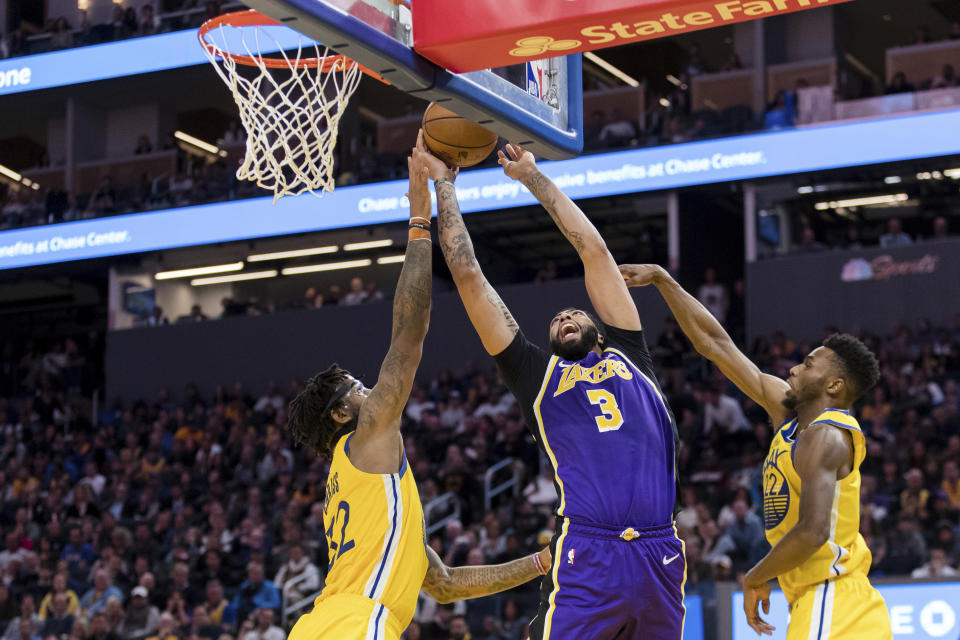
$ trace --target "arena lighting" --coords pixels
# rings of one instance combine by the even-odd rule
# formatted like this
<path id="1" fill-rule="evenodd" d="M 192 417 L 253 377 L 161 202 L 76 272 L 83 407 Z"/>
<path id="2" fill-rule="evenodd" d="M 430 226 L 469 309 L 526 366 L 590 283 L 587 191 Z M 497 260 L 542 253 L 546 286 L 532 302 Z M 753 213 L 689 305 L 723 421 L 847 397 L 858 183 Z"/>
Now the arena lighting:
<path id="1" fill-rule="evenodd" d="M 293 267 L 283 268 L 281 272 L 283 276 L 317 272 L 369 266 L 372 264 L 372 260 L 368 259 L 361 259 L 357 260 Z"/>
<path id="2" fill-rule="evenodd" d="M 943 170 L 943 175 L 952 179 L 956 180 L 960 180 L 960 168 L 954 168 L 950 169 Z"/>
<path id="3" fill-rule="evenodd" d="M 817 210 L 822 210 L 872 205 L 887 204 L 898 202 L 902 202 L 908 200 L 908 194 L 904 193 L 867 197 L 825 202 L 819 202 L 814 205 Z"/>
<path id="4" fill-rule="evenodd" d="M 240 271 L 243 267 L 243 261 L 233 263 L 175 270 L 159 272 L 154 275 L 154 279 L 162 280 L 205 275 L 235 271 Z"/>
<path id="5" fill-rule="evenodd" d="M 227 157 L 227 152 L 216 146 L 178 130 L 174 132 L 174 137 L 186 143 L 196 147 L 211 154 L 223 157 Z"/>
<path id="6" fill-rule="evenodd" d="M 377 259 L 377 264 L 389 264 L 400 263 L 404 262 L 405 254 L 400 254 L 398 255 L 388 256 L 382 257 Z"/>
<path id="7" fill-rule="evenodd" d="M 888 176 L 883 180 L 887 184 L 897 184 L 902 182 L 902 178 L 899 176 Z"/>
<path id="8" fill-rule="evenodd" d="M 199 286 L 226 283 L 240 281 L 270 278 L 276 277 L 279 274 L 277 270 L 262 271 L 243 273 L 238 274 L 195 279 L 190 281 L 190 286 Z"/>
<path id="9" fill-rule="evenodd" d="M 668 108 L 672 105 L 671 104 L 669 100 L 665 98 L 660 98 L 659 103 L 662 107 Z"/>
<path id="10" fill-rule="evenodd" d="M 813 193 L 814 189 L 812 186 L 802 186 L 797 189 L 797 193 L 800 194 L 806 194 Z"/>
<path id="11" fill-rule="evenodd" d="M 392 239 L 381 240 L 347 244 L 342 248 L 346 251 L 352 251 L 386 247 L 392 246 L 394 243 Z"/>
<path id="12" fill-rule="evenodd" d="M 583 53 L 583 57 L 589 60 L 610 74 L 632 87 L 639 87 L 639 82 L 621 70 L 593 53 L 588 51 Z"/>
<path id="13" fill-rule="evenodd" d="M 277 252 L 250 255 L 246 258 L 248 262 L 253 262 L 282 259 L 324 254 L 336 253 L 338 249 L 337 245 L 326 246 Z"/>

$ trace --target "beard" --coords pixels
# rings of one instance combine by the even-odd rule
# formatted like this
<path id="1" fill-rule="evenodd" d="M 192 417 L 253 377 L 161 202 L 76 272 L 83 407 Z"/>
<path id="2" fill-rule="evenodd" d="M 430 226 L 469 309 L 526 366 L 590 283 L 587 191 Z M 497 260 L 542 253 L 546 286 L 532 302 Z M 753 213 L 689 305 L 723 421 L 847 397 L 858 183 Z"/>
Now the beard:
<path id="1" fill-rule="evenodd" d="M 564 360 L 572 362 L 582 360 L 597 345 L 599 334 L 596 328 L 592 325 L 586 326 L 580 326 L 581 334 L 577 340 L 567 342 L 563 342 L 560 337 L 552 338 L 550 342 L 552 352 Z"/>
<path id="2" fill-rule="evenodd" d="M 796 397 L 792 395 L 785 395 L 781 403 L 787 410 L 791 412 L 795 412 L 798 405 L 798 401 Z"/>

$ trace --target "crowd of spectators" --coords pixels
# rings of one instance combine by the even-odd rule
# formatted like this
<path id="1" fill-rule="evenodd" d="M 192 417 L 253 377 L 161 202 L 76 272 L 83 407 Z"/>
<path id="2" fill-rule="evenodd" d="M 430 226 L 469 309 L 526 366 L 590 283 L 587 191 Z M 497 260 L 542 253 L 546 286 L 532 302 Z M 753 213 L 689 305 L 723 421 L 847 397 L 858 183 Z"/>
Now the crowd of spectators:
<path id="1" fill-rule="evenodd" d="M 852 224 L 842 227 L 824 228 L 820 234 L 804 220 L 801 224 L 799 239 L 793 246 L 793 253 L 817 253 L 832 250 L 858 249 L 877 246 L 884 248 L 894 248 L 907 246 L 920 242 L 944 240 L 957 233 L 951 230 L 951 218 L 941 215 L 931 219 L 916 218 L 908 221 L 918 230 L 915 235 L 905 232 L 901 218 L 889 218 L 885 223 L 867 224 Z"/>
<path id="2" fill-rule="evenodd" d="M 0 359 L 0 626 L 6 640 L 200 640 L 280 640 L 293 618 L 283 616 L 284 606 L 309 598 L 322 586 L 327 561 L 321 503 L 327 464 L 293 445 L 283 428 L 288 402 L 302 387 L 297 380 L 284 390 L 274 384 L 257 396 L 238 383 L 204 396 L 190 383 L 176 400 L 166 389 L 136 402 L 110 405 L 91 420 L 76 391 L 91 374 L 75 344 L 57 345 L 46 353 L 7 343 Z M 862 531 L 874 555 L 872 576 L 953 576 L 960 561 L 960 312 L 953 327 L 897 326 L 889 336 L 861 335 L 881 360 L 882 381 L 855 410 L 867 437 L 868 457 L 862 468 Z M 427 542 L 451 565 L 499 562 L 535 550 L 550 538 L 557 496 L 549 470 L 525 428 L 517 403 L 490 369 L 468 364 L 456 372 L 445 370 L 415 386 L 403 417 L 406 454 L 425 503 L 450 493 L 461 514 L 430 534 Z M 761 466 L 773 433 L 765 414 L 695 353 L 670 319 L 661 335 L 649 337 L 661 380 L 676 417 L 681 440 L 678 532 L 685 539 L 689 569 L 685 592 L 702 596 L 707 633 L 716 628 L 716 582 L 738 579 L 768 549 L 763 535 Z M 535 583 L 506 594 L 467 603 L 440 605 L 423 595 L 407 638 L 472 638 L 518 640 L 536 605 Z M 763 370 L 782 376 L 814 345 L 778 334 L 757 339 L 748 352 Z M 521 490 L 496 497 L 490 510 L 484 510 L 483 475 L 492 464 L 509 457 Z M 697 294 L 730 323 L 732 297 L 709 275 Z"/>
<path id="3" fill-rule="evenodd" d="M 378 288 L 376 282 L 370 281 L 365 283 L 361 277 L 356 276 L 351 278 L 345 288 L 338 284 L 332 284 L 323 292 L 314 287 L 308 287 L 301 298 L 295 298 L 278 304 L 274 299 L 261 300 L 254 297 L 243 299 L 227 297 L 222 298 L 219 315 L 207 315 L 199 304 L 194 304 L 189 313 L 175 319 L 177 323 L 201 322 L 229 317 L 266 315 L 282 311 L 319 309 L 334 306 L 353 306 L 385 300 L 383 292 Z M 164 326 L 171 323 L 161 306 L 155 305 L 149 315 L 141 319 L 141 326 Z"/>

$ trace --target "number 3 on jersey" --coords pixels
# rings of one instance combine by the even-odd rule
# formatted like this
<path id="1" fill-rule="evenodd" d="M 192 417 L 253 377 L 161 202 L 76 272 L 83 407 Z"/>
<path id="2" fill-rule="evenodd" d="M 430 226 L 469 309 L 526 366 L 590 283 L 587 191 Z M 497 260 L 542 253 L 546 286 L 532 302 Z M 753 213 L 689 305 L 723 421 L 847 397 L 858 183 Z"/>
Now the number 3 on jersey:
<path id="1" fill-rule="evenodd" d="M 349 515 L 350 505 L 345 501 L 341 501 L 338 506 L 337 511 L 331 520 L 330 527 L 325 531 L 331 556 L 330 558 L 328 571 L 332 569 L 336 560 L 346 552 L 353 548 L 356 545 L 354 540 L 345 541 L 346 529 L 349 519 Z M 339 543 L 334 540 L 337 524 L 341 517 L 342 513 L 342 523 L 339 529 Z"/>
<path id="2" fill-rule="evenodd" d="M 587 389 L 586 393 L 591 404 L 599 406 L 602 415 L 595 418 L 598 428 L 600 432 L 614 431 L 619 430 L 624 421 L 616 400 L 613 394 L 603 389 Z"/>

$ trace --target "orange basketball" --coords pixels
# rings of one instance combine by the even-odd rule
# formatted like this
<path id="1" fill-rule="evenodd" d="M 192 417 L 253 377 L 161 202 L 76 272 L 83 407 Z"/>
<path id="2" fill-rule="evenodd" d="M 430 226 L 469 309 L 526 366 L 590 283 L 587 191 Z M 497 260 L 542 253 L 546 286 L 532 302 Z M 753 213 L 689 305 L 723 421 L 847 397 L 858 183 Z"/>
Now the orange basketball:
<path id="1" fill-rule="evenodd" d="M 431 103 L 425 111 L 422 122 L 422 127 L 425 143 L 432 153 L 450 165 L 465 167 L 476 165 L 488 157 L 497 144 L 498 136 L 481 126 L 435 103 Z"/>

